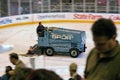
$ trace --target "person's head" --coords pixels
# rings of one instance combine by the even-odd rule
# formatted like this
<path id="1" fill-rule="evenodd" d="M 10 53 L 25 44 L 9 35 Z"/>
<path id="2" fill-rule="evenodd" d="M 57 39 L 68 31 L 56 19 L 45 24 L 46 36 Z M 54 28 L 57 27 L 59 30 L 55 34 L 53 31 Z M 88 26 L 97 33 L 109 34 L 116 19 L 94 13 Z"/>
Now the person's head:
<path id="1" fill-rule="evenodd" d="M 39 26 L 40 25 L 43 23 L 39 22 Z"/>
<path id="2" fill-rule="evenodd" d="M 26 80 L 62 80 L 62 78 L 54 72 L 50 70 L 42 69 L 38 69 L 36 70 L 35 70 L 28 76 Z"/>
<path id="3" fill-rule="evenodd" d="M 15 65 L 16 63 L 19 59 L 19 58 L 18 54 L 13 52 L 14 53 L 9 54 L 10 58 L 10 62 Z"/>
<path id="4" fill-rule="evenodd" d="M 70 76 L 72 76 L 75 72 L 76 74 L 77 68 L 77 64 L 75 63 L 71 63 L 69 67 L 70 72 Z"/>
<path id="5" fill-rule="evenodd" d="M 12 67 L 10 66 L 6 66 L 5 73 L 8 74 L 8 72 L 12 70 Z"/>
<path id="6" fill-rule="evenodd" d="M 98 19 L 97 22 L 96 20 L 92 26 L 91 31 L 92 29 L 93 39 L 93 40 L 95 44 L 95 46 L 98 50 L 98 51 L 102 52 L 106 52 L 110 50 L 114 47 L 116 40 L 115 40 L 117 35 L 116 28 L 116 27 L 113 21 L 110 19 L 100 18 L 102 19 Z"/>

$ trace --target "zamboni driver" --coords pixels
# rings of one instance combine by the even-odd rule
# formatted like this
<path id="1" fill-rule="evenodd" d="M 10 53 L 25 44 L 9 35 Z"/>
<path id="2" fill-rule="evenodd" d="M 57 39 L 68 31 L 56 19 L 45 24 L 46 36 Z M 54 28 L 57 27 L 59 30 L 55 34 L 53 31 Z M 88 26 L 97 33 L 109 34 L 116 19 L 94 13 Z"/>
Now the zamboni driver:
<path id="1" fill-rule="evenodd" d="M 36 30 L 37 34 L 39 37 L 43 37 L 44 35 L 44 28 L 45 28 L 40 21 L 39 24 Z"/>

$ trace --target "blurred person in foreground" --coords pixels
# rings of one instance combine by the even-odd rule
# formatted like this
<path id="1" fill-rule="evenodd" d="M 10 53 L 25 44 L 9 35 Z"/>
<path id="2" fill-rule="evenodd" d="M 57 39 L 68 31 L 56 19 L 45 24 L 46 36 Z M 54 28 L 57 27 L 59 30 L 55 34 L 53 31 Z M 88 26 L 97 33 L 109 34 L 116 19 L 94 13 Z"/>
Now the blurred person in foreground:
<path id="1" fill-rule="evenodd" d="M 20 60 L 19 61 L 19 57 L 18 54 L 13 52 L 14 53 L 9 54 L 9 58 L 11 63 L 14 65 L 15 65 L 15 70 L 14 68 L 11 72 L 10 70 L 9 73 L 11 76 L 10 80 L 15 80 L 13 78 L 16 73 L 17 69 L 26 67 L 24 63 Z"/>
<path id="2" fill-rule="evenodd" d="M 1 78 L 1 80 L 9 80 L 11 76 L 9 73 L 10 70 L 11 72 L 12 68 L 11 66 L 6 66 L 5 69 L 5 73 Z"/>
<path id="3" fill-rule="evenodd" d="M 53 71 L 45 69 L 37 69 L 33 71 L 28 75 L 26 80 L 63 80 L 60 76 Z"/>
<path id="4" fill-rule="evenodd" d="M 77 72 L 77 67 L 78 67 L 76 63 L 71 63 L 69 67 L 70 74 L 71 78 L 68 79 L 71 80 L 82 80 L 82 78 Z"/>
<path id="5" fill-rule="evenodd" d="M 10 79 L 13 80 L 25 80 L 29 74 L 34 70 L 30 68 L 19 68 L 16 70 L 16 74 L 14 75 L 14 79 Z"/>
<path id="6" fill-rule="evenodd" d="M 114 23 L 111 19 L 109 19 L 101 18 L 94 22 L 93 26 L 92 24 L 91 32 L 92 30 L 93 39 L 95 46 L 91 51 L 88 56 L 87 59 L 85 71 L 85 76 L 84 74 L 85 80 L 120 80 L 120 46 L 117 40 L 116 41 L 117 33 L 116 27 Z"/>

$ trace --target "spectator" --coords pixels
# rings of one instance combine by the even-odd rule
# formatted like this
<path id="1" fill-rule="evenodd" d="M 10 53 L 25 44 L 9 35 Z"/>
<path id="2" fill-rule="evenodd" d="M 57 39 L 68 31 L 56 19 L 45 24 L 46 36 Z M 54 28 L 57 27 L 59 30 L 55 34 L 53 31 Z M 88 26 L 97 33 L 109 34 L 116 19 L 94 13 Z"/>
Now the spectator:
<path id="1" fill-rule="evenodd" d="M 11 66 L 6 66 L 5 70 L 5 74 L 2 76 L 0 80 L 9 80 L 11 76 L 9 73 L 10 70 L 11 72 L 12 68 Z"/>
<path id="2" fill-rule="evenodd" d="M 15 64 L 15 69 L 11 71 L 9 71 L 9 74 L 13 76 L 10 78 L 10 80 L 15 80 L 13 78 L 17 70 L 17 69 L 26 67 L 24 63 L 20 60 L 19 61 L 19 57 L 17 53 L 11 53 L 10 56 L 10 61 L 14 66 Z M 13 79 L 11 79 L 11 78 L 12 78 Z"/>
<path id="3" fill-rule="evenodd" d="M 62 80 L 62 78 L 54 72 L 49 70 L 43 69 L 38 69 L 36 70 L 35 70 L 31 73 L 30 74 L 27 78 L 26 80 Z"/>
<path id="4" fill-rule="evenodd" d="M 44 28 L 45 28 L 40 21 L 39 24 L 36 30 L 38 36 L 43 37 L 44 35 Z"/>
<path id="5" fill-rule="evenodd" d="M 30 68 L 19 68 L 16 70 L 16 74 L 14 75 L 14 79 L 12 80 L 25 80 L 27 77 L 32 71 L 32 69 Z"/>
<path id="6" fill-rule="evenodd" d="M 85 71 L 85 75 L 84 75 L 86 80 L 120 80 L 120 46 L 117 40 L 116 41 L 117 33 L 116 27 L 115 25 L 111 19 L 108 19 L 102 18 L 95 21 L 95 22 L 92 26 L 91 30 L 92 30 L 93 39 L 95 46 L 90 52 L 90 53 L 87 58 L 86 66 Z"/>
<path id="7" fill-rule="evenodd" d="M 70 77 L 69 80 L 82 80 L 82 78 L 77 72 L 77 64 L 75 63 L 71 63 L 69 67 L 71 79 Z"/>

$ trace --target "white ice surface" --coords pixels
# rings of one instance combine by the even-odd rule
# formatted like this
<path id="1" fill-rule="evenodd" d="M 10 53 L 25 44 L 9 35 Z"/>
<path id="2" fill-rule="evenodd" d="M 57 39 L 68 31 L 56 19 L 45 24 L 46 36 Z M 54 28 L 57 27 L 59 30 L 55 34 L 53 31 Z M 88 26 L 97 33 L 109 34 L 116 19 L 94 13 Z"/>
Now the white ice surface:
<path id="1" fill-rule="evenodd" d="M 49 69 L 54 71 L 58 74 L 63 78 L 67 80 L 69 77 L 69 66 L 71 62 L 76 62 L 78 65 L 78 72 L 82 77 L 85 66 L 86 59 L 88 54 L 92 47 L 94 47 L 92 39 L 91 31 L 90 30 L 91 24 L 85 23 L 50 23 L 48 24 L 43 24 L 44 26 L 48 26 L 48 27 L 52 26 L 66 28 L 78 30 L 82 30 L 86 31 L 86 44 L 87 48 L 86 52 L 82 53 L 78 58 L 72 58 L 67 55 L 57 55 L 50 57 L 44 55 L 37 57 L 36 56 L 35 65 L 36 69 L 39 68 L 44 68 Z M 11 52 L 15 52 L 19 54 L 25 54 L 30 46 L 36 44 L 37 42 L 36 28 L 38 24 L 34 25 L 30 25 L 18 26 L 8 28 L 0 29 L 0 45 L 12 45 L 15 47 L 10 51 L 0 53 L 0 77 L 4 72 L 5 66 L 10 65 L 13 67 L 15 66 L 11 64 L 9 60 L 9 55 Z M 20 58 L 28 67 L 32 67 L 30 65 L 29 59 L 31 58 L 27 57 L 24 57 L 20 56 Z M 120 32 L 118 32 L 118 38 L 117 38 L 120 42 Z M 118 30 L 120 31 L 120 25 L 117 25 Z"/>

